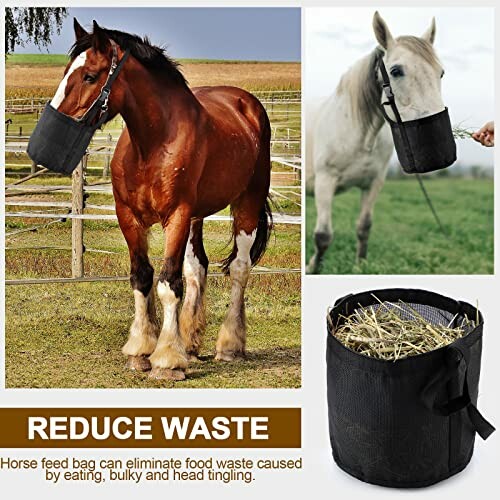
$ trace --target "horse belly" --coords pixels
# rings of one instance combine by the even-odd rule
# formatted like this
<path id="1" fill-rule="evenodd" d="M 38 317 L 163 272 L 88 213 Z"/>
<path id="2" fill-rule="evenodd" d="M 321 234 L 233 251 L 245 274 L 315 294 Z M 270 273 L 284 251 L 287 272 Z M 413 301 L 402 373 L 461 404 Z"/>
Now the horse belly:
<path id="1" fill-rule="evenodd" d="M 225 208 L 241 195 L 247 188 L 254 172 L 256 161 L 256 156 L 252 155 L 251 159 L 234 158 L 221 155 L 218 161 L 210 161 L 205 167 L 198 184 L 197 199 L 195 211 L 197 216 L 206 216 L 217 212 Z"/>
<path id="2" fill-rule="evenodd" d="M 196 211 L 204 214 L 216 212 L 223 209 L 236 199 L 247 189 L 255 170 L 260 144 L 248 130 L 236 127 L 231 129 L 226 128 L 217 130 L 216 135 L 209 143 L 209 152 L 198 183 Z"/>

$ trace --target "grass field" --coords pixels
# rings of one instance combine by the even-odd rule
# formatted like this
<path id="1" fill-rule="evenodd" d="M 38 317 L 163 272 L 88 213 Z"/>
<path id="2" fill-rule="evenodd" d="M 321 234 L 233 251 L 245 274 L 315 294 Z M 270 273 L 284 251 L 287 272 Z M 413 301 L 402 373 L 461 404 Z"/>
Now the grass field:
<path id="1" fill-rule="evenodd" d="M 448 239 L 440 233 L 416 181 L 412 179 L 387 181 L 376 204 L 368 251 L 368 259 L 360 264 L 355 263 L 356 241 L 356 223 L 359 212 L 359 191 L 352 190 L 335 197 L 333 209 L 334 240 L 324 259 L 323 273 L 330 274 L 490 274 L 494 273 L 493 180 L 439 179 L 434 178 L 426 182 L 427 189 L 448 234 Z M 306 256 L 308 260 L 314 251 L 312 237 L 316 219 L 316 213 L 313 196 L 307 197 L 306 241 Z"/>
<path id="2" fill-rule="evenodd" d="M 296 90 L 300 89 L 301 76 L 300 63 L 263 62 L 247 61 L 222 61 L 186 60 L 182 62 L 181 70 L 187 78 L 190 86 L 209 85 L 234 85 L 250 90 Z M 67 58 L 63 55 L 30 54 L 22 55 L 13 55 L 8 57 L 6 64 L 6 98 L 13 98 L 39 96 L 44 97 L 53 95 L 62 77 Z"/>
<path id="3" fill-rule="evenodd" d="M 207 298 L 208 328 L 202 352 L 204 362 L 190 367 L 186 381 L 177 384 L 151 381 L 145 376 L 124 370 L 124 359 L 120 352 L 133 317 L 133 297 L 128 282 L 70 284 L 66 285 L 8 286 L 6 292 L 6 387 L 296 387 L 300 387 L 300 274 L 251 276 L 246 301 L 248 321 L 248 361 L 231 364 L 213 362 L 213 354 L 216 337 L 229 303 L 230 283 L 228 278 L 209 277 Z M 23 233 L 7 238 L 6 265 L 7 278 L 60 277 L 71 275 L 71 225 L 69 221 L 30 233 Z M 88 250 L 85 259 L 85 274 L 89 276 L 123 276 L 129 273 L 128 255 L 123 237 L 116 223 L 85 221 L 85 243 Z M 261 265 L 268 267 L 300 267 L 300 227 L 278 225 Z M 205 237 L 206 249 L 213 264 L 228 254 L 229 224 L 221 222 L 206 223 Z M 152 261 L 157 273 L 161 265 L 163 235 L 160 227 L 155 227 L 150 239 Z M 7 233 L 18 230 L 41 221 L 8 218 Z M 91 195 L 90 204 L 103 199 L 103 195 Z M 94 249 L 105 250 L 110 254 L 97 253 Z M 219 268 L 214 264 L 209 270 L 217 272 Z M 54 247 L 33 250 L 33 246 Z"/>
<path id="4" fill-rule="evenodd" d="M 7 286 L 6 294 L 6 387 L 153 388 L 301 387 L 300 311 L 300 274 L 276 274 L 271 275 L 251 275 L 246 297 L 248 324 L 248 360 L 234 364 L 216 363 L 213 359 L 216 338 L 229 304 L 230 283 L 228 278 L 209 277 L 207 297 L 208 326 L 202 353 L 203 363 L 190 365 L 186 381 L 178 383 L 151 381 L 146 375 L 128 372 L 124 367 L 125 360 L 120 350 L 126 340 L 133 315 L 133 296 L 128 282 Z M 43 225 L 46 220 L 6 217 L 6 278 L 66 277 L 71 275 L 71 222 L 58 223 L 29 232 L 10 234 L 20 230 Z M 194 85 L 225 83 L 257 90 L 300 89 L 300 64 L 274 63 L 188 61 L 185 65 L 186 74 Z M 129 259 L 124 239 L 116 223 L 105 221 L 85 221 L 84 240 L 86 247 L 85 276 L 126 276 L 129 272 Z M 6 97 L 47 96 L 53 94 L 62 74 L 61 61 L 56 58 L 51 62 L 8 57 Z M 269 268 L 300 268 L 300 226 L 278 225 L 260 265 Z M 218 272 L 216 263 L 229 253 L 230 225 L 223 222 L 210 222 L 205 225 L 205 245 L 212 265 L 209 271 Z M 6 159 L 6 185 L 17 179 L 28 164 L 25 154 L 9 153 Z M 155 226 L 150 239 L 152 262 L 157 273 L 161 265 L 163 232 Z M 31 133 L 36 115 L 12 115 L 14 130 L 23 127 L 23 135 Z M 91 157 L 87 183 L 101 181 L 102 161 Z M 71 179 L 52 175 L 28 181 L 30 185 L 69 184 Z M 70 194 L 60 194 L 24 196 L 22 200 L 55 201 L 70 201 Z M 114 204 L 111 195 L 90 193 L 87 204 Z M 285 213 L 299 214 L 300 207 L 281 200 L 279 210 Z M 278 124 L 300 131 L 300 116 Z M 121 125 L 118 121 L 107 126 L 104 133 L 120 134 Z M 18 207 L 7 207 L 6 211 L 18 211 Z"/>

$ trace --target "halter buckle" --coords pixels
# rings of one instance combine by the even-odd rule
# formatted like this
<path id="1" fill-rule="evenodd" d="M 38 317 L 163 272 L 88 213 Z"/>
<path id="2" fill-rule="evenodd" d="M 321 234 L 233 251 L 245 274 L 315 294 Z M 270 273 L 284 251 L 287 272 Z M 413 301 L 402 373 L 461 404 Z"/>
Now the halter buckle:
<path id="1" fill-rule="evenodd" d="M 382 85 L 383 89 L 383 90 L 387 98 L 390 99 L 394 98 L 394 93 L 393 95 L 392 89 L 389 83 L 385 83 Z"/>
<path id="2" fill-rule="evenodd" d="M 104 88 L 104 86 L 101 90 L 101 99 L 103 102 L 101 106 L 101 109 L 105 111 L 108 107 L 108 101 L 110 93 L 110 89 Z"/>

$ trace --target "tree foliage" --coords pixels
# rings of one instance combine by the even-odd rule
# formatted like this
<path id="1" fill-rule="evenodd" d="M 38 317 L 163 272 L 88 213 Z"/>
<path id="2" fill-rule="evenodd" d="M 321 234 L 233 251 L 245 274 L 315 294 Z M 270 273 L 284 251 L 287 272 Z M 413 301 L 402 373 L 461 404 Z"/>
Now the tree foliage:
<path id="1" fill-rule="evenodd" d="M 25 43 L 32 42 L 39 48 L 48 46 L 54 33 L 59 34 L 61 29 L 64 18 L 68 15 L 68 8 L 25 8 L 15 7 L 13 8 L 6 8 L 5 17 L 5 49 L 7 54 L 12 53 L 16 46 L 24 46 Z"/>

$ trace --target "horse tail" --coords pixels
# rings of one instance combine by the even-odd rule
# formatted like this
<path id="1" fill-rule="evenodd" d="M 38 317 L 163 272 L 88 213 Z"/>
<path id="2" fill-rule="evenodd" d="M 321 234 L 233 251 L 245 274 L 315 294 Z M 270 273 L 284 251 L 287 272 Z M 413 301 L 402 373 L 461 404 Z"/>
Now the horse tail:
<path id="1" fill-rule="evenodd" d="M 256 237 L 251 249 L 250 254 L 252 266 L 256 265 L 258 263 L 265 252 L 273 229 L 273 219 L 270 200 L 268 196 L 259 214 L 259 219 L 256 233 Z"/>

